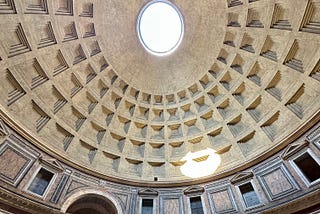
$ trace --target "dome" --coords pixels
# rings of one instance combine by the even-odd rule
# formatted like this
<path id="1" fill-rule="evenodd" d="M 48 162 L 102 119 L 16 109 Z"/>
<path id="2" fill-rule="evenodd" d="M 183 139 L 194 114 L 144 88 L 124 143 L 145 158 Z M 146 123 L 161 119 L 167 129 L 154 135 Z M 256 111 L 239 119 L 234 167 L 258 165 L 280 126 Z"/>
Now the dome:
<path id="1" fill-rule="evenodd" d="M 110 182 L 126 185 L 156 187 L 177 187 L 214 181 L 254 166 L 281 151 L 293 141 L 319 122 L 320 92 L 320 71 L 319 2 L 315 0 L 301 1 L 285 0 L 273 1 L 261 0 L 187 1 L 183 0 L 131 1 L 48 0 L 34 1 L 7 0 L 0 4 L 1 45 L 0 50 L 1 83 L 0 88 L 0 118 L 13 130 L 54 159 L 77 170 Z M 176 12 L 180 24 L 175 45 L 159 55 L 147 44 L 140 27 L 145 13 L 152 4 L 165 4 Z"/>

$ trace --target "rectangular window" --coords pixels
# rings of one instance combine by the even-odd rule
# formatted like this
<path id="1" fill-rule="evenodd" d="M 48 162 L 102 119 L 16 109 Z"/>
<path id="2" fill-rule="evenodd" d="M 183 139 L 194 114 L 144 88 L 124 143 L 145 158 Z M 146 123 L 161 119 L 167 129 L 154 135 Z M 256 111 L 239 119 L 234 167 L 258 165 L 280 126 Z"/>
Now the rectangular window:
<path id="1" fill-rule="evenodd" d="M 153 212 L 153 199 L 142 199 L 142 210 L 141 214 L 152 214 Z"/>
<path id="2" fill-rule="evenodd" d="M 194 197 L 190 198 L 191 214 L 204 214 L 202 204 L 201 198 L 199 195 L 198 197 Z"/>
<path id="3" fill-rule="evenodd" d="M 256 206 L 260 204 L 260 202 L 259 198 L 254 189 L 251 183 L 252 182 L 249 182 L 239 186 L 239 190 L 241 194 L 246 207 L 248 208 L 251 207 Z"/>
<path id="4" fill-rule="evenodd" d="M 310 152 L 306 152 L 304 153 L 292 161 L 295 163 L 295 164 L 299 169 L 310 184 L 314 183 L 320 180 L 320 164 L 308 153 Z"/>
<path id="5" fill-rule="evenodd" d="M 45 193 L 51 181 L 55 174 L 43 168 L 41 168 L 33 179 L 27 190 L 31 192 L 40 196 L 43 196 Z"/>

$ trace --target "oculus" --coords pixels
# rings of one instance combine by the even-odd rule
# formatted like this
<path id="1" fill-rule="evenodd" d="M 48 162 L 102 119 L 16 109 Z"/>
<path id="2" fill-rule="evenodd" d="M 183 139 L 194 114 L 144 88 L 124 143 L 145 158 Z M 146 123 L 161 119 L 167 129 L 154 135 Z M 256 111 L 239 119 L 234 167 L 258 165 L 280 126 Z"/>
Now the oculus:
<path id="1" fill-rule="evenodd" d="M 183 37 L 184 31 L 184 27 L 182 15 L 176 6 L 170 2 L 165 0 L 153 0 L 146 4 L 142 9 L 138 17 L 137 24 L 137 31 L 139 39 L 144 48 L 150 53 L 158 56 L 162 56 L 169 55 L 177 49 L 181 42 Z"/>

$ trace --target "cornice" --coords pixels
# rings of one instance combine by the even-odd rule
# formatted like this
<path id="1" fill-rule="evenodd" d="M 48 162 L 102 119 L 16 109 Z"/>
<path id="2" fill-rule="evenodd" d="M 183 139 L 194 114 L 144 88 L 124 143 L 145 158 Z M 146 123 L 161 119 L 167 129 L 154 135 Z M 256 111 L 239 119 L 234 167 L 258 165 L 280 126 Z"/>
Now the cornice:
<path id="1" fill-rule="evenodd" d="M 298 198 L 287 203 L 282 204 L 279 206 L 269 209 L 266 211 L 260 212 L 264 214 L 283 213 L 291 213 L 303 210 L 316 205 L 319 205 L 320 191 L 319 189 L 312 192 Z"/>
<path id="2" fill-rule="evenodd" d="M 12 193 L 0 187 L 0 201 L 11 206 L 23 211 L 25 211 L 34 214 L 44 213 L 49 214 L 62 214 L 62 212 L 46 206 L 44 204 L 40 204 L 23 197 L 19 196 L 18 194 Z"/>

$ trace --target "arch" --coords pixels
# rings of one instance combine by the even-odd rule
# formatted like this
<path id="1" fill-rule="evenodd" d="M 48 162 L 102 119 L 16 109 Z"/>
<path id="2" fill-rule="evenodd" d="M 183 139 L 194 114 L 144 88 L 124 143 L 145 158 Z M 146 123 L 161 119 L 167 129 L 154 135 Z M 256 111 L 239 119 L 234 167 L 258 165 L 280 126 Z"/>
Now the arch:
<path id="1" fill-rule="evenodd" d="M 109 193 L 97 190 L 89 189 L 81 191 L 80 191 L 73 194 L 66 199 L 61 208 L 61 212 L 66 213 L 69 207 L 78 200 L 89 195 L 96 195 L 102 197 L 108 201 L 113 204 L 118 214 L 123 214 L 123 211 L 121 206 L 119 202 Z"/>

